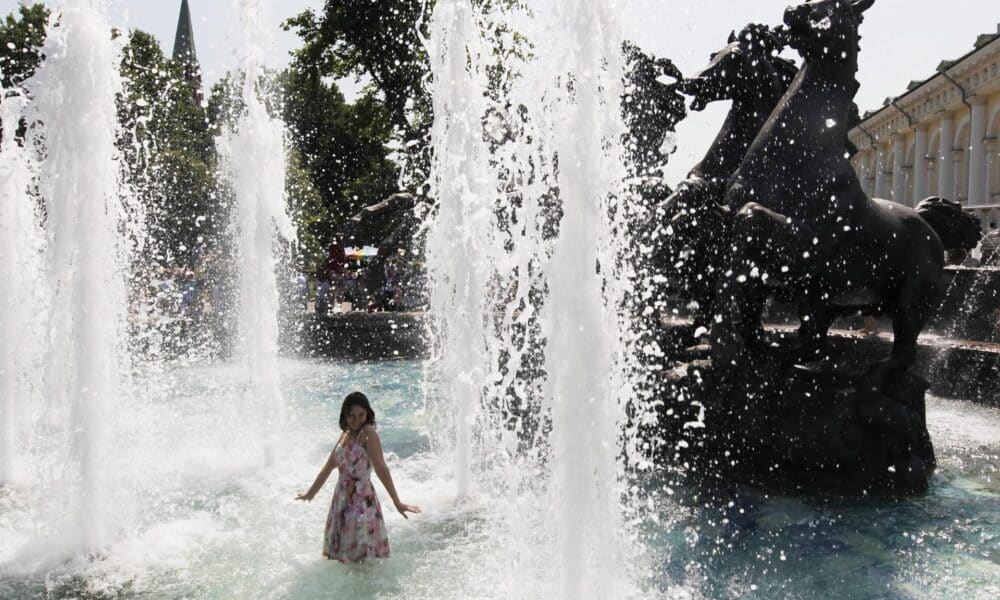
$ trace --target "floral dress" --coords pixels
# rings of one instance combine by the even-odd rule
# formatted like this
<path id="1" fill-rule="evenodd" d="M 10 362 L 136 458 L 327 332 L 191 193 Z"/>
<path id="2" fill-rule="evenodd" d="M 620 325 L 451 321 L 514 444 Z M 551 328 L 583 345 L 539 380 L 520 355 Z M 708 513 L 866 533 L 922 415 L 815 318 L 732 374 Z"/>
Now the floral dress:
<path id="1" fill-rule="evenodd" d="M 360 562 L 368 559 L 388 557 L 390 551 L 382 511 L 370 477 L 372 467 L 364 448 L 356 439 L 353 443 L 339 444 L 334 451 L 338 466 L 339 474 L 325 528 L 323 556 L 346 563 Z"/>

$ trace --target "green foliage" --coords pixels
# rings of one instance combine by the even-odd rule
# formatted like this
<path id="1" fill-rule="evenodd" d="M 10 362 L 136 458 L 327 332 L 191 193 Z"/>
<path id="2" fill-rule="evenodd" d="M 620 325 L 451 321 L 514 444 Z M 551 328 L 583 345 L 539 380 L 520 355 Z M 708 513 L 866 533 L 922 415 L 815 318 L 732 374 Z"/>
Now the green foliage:
<path id="1" fill-rule="evenodd" d="M 42 59 L 40 49 L 46 38 L 46 25 L 51 12 L 41 3 L 30 6 L 20 5 L 17 12 L 9 14 L 0 24 L 0 71 L 2 75 L 0 82 L 4 90 L 9 90 L 18 86 L 33 74 Z"/>
<path id="2" fill-rule="evenodd" d="M 360 102 L 355 105 L 347 104 L 336 86 L 291 68 L 279 73 L 265 73 L 255 83 L 255 89 L 272 117 L 281 117 L 288 130 L 285 189 L 288 212 L 297 229 L 298 239 L 296 268 L 314 273 L 322 266 L 326 248 L 347 219 L 363 206 L 394 192 L 395 166 L 385 158 L 387 151 L 384 146 L 390 131 L 378 109 L 373 113 Z M 208 104 L 208 118 L 213 135 L 224 135 L 226 130 L 235 127 L 245 108 L 243 98 L 244 74 L 228 73 L 213 85 Z"/>
<path id="3" fill-rule="evenodd" d="M 147 264 L 193 267 L 198 258 L 199 246 L 216 239 L 226 226 L 227 215 L 216 191 L 214 145 L 201 102 L 199 78 L 190 66 L 166 58 L 154 37 L 143 31 L 130 31 L 121 66 L 124 90 L 118 99 L 120 129 L 119 146 L 125 158 L 125 178 L 145 207 L 147 232 L 152 243 L 141 258 Z"/>
<path id="4" fill-rule="evenodd" d="M 360 118 L 371 117 L 372 139 L 382 137 L 374 132 L 384 122 L 391 130 L 403 172 L 398 177 L 405 187 L 420 193 L 429 175 L 429 130 L 433 119 L 432 104 L 427 85 L 430 80 L 429 60 L 423 41 L 429 35 L 428 19 L 435 5 L 434 0 L 388 0 L 381 2 L 366 0 L 328 0 L 320 13 L 308 10 L 285 22 L 284 29 L 296 31 L 304 44 L 296 52 L 292 70 L 317 92 L 324 81 L 351 78 L 366 85 L 354 109 Z M 494 100 L 499 101 L 516 75 L 508 67 L 513 56 L 523 57 L 529 46 L 526 40 L 502 20 L 491 21 L 490 16 L 505 10 L 528 10 L 523 0 L 477 0 L 482 29 L 490 33 L 495 61 L 488 70 Z M 370 162 L 366 182 L 355 194 L 364 199 L 359 191 L 389 189 L 381 183 L 387 174 L 385 160 Z M 308 147 L 302 149 L 307 162 L 313 154 Z M 368 154 L 362 152 L 360 160 L 368 161 Z M 325 192 L 324 184 L 318 183 L 321 192 Z"/>
<path id="5" fill-rule="evenodd" d="M 409 122 L 407 105 L 410 100 L 419 101 L 426 96 L 424 81 L 428 71 L 427 56 L 417 31 L 426 35 L 426 17 L 434 3 L 423 0 L 392 0 L 388 2 L 373 2 L 369 0 L 327 0 L 321 17 L 308 10 L 287 21 L 284 26 L 286 30 L 294 29 L 303 41 L 303 47 L 295 52 L 296 63 L 305 70 L 336 78 L 354 77 L 358 82 L 368 77 L 371 86 L 381 94 L 390 123 L 401 130 L 408 141 L 421 137 L 420 126 Z"/>
<path id="6" fill-rule="evenodd" d="M 284 118 L 302 165 L 310 174 L 312 182 L 322 201 L 323 219 L 311 219 L 310 234 L 329 243 L 345 221 L 364 206 L 382 200 L 396 190 L 397 167 L 388 157 L 389 151 L 386 145 L 392 134 L 392 127 L 383 105 L 369 92 L 349 105 L 337 87 L 314 72 L 304 72 L 294 67 L 284 73 L 281 79 L 284 96 Z"/>
<path id="7" fill-rule="evenodd" d="M 320 15 L 308 10 L 289 20 L 283 25 L 286 30 L 294 30 L 304 43 L 296 52 L 292 69 L 328 80 L 352 78 L 357 82 L 366 84 L 362 94 L 369 97 L 368 102 L 381 104 L 381 111 L 393 131 L 393 138 L 402 159 L 400 163 L 404 170 L 400 177 L 405 187 L 417 188 L 426 180 L 429 162 L 428 135 L 432 119 L 431 100 L 426 87 L 429 76 L 428 58 L 421 37 L 427 35 L 427 19 L 434 6 L 433 0 L 388 0 L 384 2 L 372 2 L 368 0 L 327 0 Z"/>
<path id="8" fill-rule="evenodd" d="M 300 152 L 295 147 L 288 149 L 285 190 L 289 214 L 297 228 L 298 238 L 298 258 L 296 267 L 303 272 L 315 272 L 323 266 L 330 218 L 322 197 L 313 184 L 310 173 L 303 165 Z"/>

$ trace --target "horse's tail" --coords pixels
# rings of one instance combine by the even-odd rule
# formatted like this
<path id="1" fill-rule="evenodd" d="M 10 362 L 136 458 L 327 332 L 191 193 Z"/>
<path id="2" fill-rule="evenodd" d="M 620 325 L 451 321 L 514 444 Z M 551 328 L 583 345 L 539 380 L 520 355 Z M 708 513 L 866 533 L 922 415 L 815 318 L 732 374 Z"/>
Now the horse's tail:
<path id="1" fill-rule="evenodd" d="M 925 199 L 918 203 L 916 210 L 921 217 L 937 234 L 941 240 L 946 250 L 970 250 L 978 245 L 982 235 L 981 222 L 977 216 L 963 210 L 960 203 L 938 197 L 933 196 Z"/>

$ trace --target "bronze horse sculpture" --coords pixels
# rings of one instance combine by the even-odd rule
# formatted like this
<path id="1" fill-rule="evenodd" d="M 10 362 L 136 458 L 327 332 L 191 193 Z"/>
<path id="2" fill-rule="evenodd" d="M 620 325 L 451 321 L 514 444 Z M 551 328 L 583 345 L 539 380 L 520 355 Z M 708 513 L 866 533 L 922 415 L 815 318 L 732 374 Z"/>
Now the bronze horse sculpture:
<path id="1" fill-rule="evenodd" d="M 777 56 L 782 42 L 766 25 L 750 24 L 738 33 L 732 31 L 725 47 L 712 54 L 709 64 L 695 75 L 681 80 L 677 89 L 693 98 L 690 109 L 701 111 L 711 102 L 732 99 L 732 105 L 723 125 L 702 160 L 694 166 L 677 190 L 654 208 L 653 219 L 647 229 L 653 251 L 652 261 L 660 272 L 669 272 L 681 287 L 673 291 L 698 304 L 696 324 L 706 325 L 713 311 L 715 277 L 720 266 L 723 247 L 715 242 L 725 237 L 706 235 L 706 230 L 721 234 L 728 229 L 732 214 L 723 204 L 727 182 L 742 160 L 744 155 L 797 72 L 793 63 Z M 668 226 L 660 231 L 662 222 Z"/>
<path id="2" fill-rule="evenodd" d="M 713 364 L 745 363 L 749 345 L 756 343 L 765 300 L 778 290 L 794 299 L 800 309 L 800 349 L 804 360 L 820 359 L 828 328 L 836 317 L 848 311 L 891 316 L 895 341 L 889 358 L 872 368 L 873 377 L 909 367 L 915 360 L 917 336 L 942 298 L 944 257 L 941 222 L 960 232 L 947 241 L 972 247 L 978 238 L 978 222 L 951 202 L 929 202 L 915 210 L 891 201 L 867 198 L 845 152 L 850 117 L 857 86 L 858 30 L 863 14 L 875 0 L 816 0 L 785 9 L 783 34 L 788 44 L 799 52 L 805 62 L 728 181 L 723 204 L 733 211 L 727 258 L 715 286 L 716 315 L 711 334 Z"/>

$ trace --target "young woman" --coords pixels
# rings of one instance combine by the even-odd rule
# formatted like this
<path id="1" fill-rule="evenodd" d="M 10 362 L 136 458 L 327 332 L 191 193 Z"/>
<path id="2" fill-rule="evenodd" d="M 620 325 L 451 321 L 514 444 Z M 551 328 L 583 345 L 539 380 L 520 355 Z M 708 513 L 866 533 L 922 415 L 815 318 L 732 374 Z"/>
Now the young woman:
<path id="1" fill-rule="evenodd" d="M 421 513 L 420 508 L 400 502 L 384 458 L 379 436 L 375 429 L 375 415 L 366 396 L 360 392 L 353 392 L 346 397 L 341 408 L 339 423 L 342 433 L 327 461 L 308 491 L 297 496 L 296 500 L 311 501 L 322 487 L 335 467 L 340 471 L 326 523 L 323 554 L 326 558 L 350 563 L 389 557 L 389 546 L 382 513 L 370 476 L 373 467 L 390 496 L 396 509 L 404 518 L 408 518 L 406 513 Z"/>

